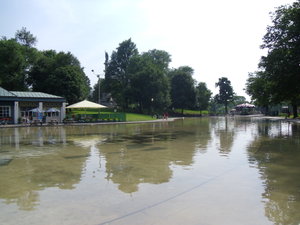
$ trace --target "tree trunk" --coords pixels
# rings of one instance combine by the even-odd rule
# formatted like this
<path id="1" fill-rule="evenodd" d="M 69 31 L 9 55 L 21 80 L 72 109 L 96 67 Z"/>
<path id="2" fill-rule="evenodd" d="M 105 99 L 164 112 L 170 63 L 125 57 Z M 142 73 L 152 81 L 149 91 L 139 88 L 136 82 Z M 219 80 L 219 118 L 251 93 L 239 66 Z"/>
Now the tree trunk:
<path id="1" fill-rule="evenodd" d="M 298 117 L 297 106 L 296 104 L 292 104 L 293 112 L 293 117 L 294 119 Z"/>
<path id="2" fill-rule="evenodd" d="M 268 115 L 269 115 L 269 106 L 267 104 L 265 107 L 265 113 L 263 114 Z"/>

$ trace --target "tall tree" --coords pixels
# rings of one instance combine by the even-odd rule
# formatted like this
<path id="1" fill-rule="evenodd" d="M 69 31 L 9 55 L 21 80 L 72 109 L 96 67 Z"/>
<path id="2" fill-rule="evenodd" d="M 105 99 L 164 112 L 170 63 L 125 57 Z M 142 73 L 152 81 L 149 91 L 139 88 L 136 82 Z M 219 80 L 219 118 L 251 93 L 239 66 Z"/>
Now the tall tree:
<path id="1" fill-rule="evenodd" d="M 269 49 L 268 55 L 262 58 L 260 66 L 265 69 L 268 78 L 272 83 L 272 92 L 276 95 L 275 102 L 290 101 L 293 107 L 293 111 L 294 117 L 298 117 L 297 108 L 300 102 L 300 66 L 299 68 L 300 56 L 300 1 L 298 0 L 290 5 L 279 6 L 276 11 L 272 15 L 272 26 L 267 26 L 267 32 L 263 39 L 263 43 L 262 48 L 266 48 Z"/>
<path id="2" fill-rule="evenodd" d="M 224 105 L 225 109 L 225 113 L 228 114 L 228 104 L 233 98 L 234 94 L 233 89 L 231 85 L 231 82 L 225 77 L 221 77 L 217 83 L 215 84 L 217 88 L 218 86 L 219 88 L 219 93 L 217 96 L 218 102 Z"/>
<path id="3" fill-rule="evenodd" d="M 16 41 L 23 45 L 25 45 L 27 47 L 32 47 L 36 45 L 37 39 L 34 35 L 29 32 L 31 31 L 26 31 L 28 30 L 24 27 L 23 26 L 21 30 L 17 30 L 16 34 L 15 32 L 15 37 Z"/>
<path id="4" fill-rule="evenodd" d="M 170 72 L 169 76 L 171 77 L 171 93 L 172 107 L 176 108 L 180 108 L 183 115 L 183 110 L 186 109 L 193 108 L 195 105 L 196 95 L 195 86 L 195 82 L 192 77 L 193 72 L 192 68 L 187 66 L 183 66 Z"/>
<path id="5" fill-rule="evenodd" d="M 89 88 L 90 82 L 88 78 L 83 71 L 83 69 L 80 65 L 80 63 L 77 58 L 73 56 L 70 52 L 66 53 L 62 52 L 57 53 L 53 50 L 49 50 L 41 53 L 41 55 L 37 61 L 33 66 L 29 74 L 28 82 L 31 86 L 33 91 L 41 91 L 56 95 L 62 96 L 66 98 L 69 103 L 74 103 L 81 100 L 85 99 L 89 94 Z"/>
<path id="6" fill-rule="evenodd" d="M 197 105 L 201 113 L 202 110 L 206 110 L 208 108 L 210 99 L 212 94 L 212 92 L 207 88 L 206 83 L 202 82 L 201 82 L 197 85 L 196 90 L 196 95 Z"/>
<path id="7" fill-rule="evenodd" d="M 5 37 L 0 40 L 0 86 L 8 90 L 28 90 L 28 86 L 26 82 L 28 76 L 28 72 L 31 68 L 37 57 L 38 52 L 35 48 L 31 48 L 23 45 L 19 43 L 14 39 L 8 39 Z"/>
<path id="8" fill-rule="evenodd" d="M 130 76 L 130 90 L 129 95 L 132 103 L 138 104 L 140 112 L 149 112 L 147 113 L 161 112 L 167 109 L 170 104 L 169 87 L 169 81 L 167 75 L 168 65 L 170 61 L 170 57 L 168 53 L 164 51 L 158 50 L 150 50 L 150 51 L 134 57 L 131 60 L 128 69 L 128 73 Z"/>
<path id="9" fill-rule="evenodd" d="M 112 96 L 118 105 L 122 106 L 124 109 L 128 108 L 128 96 L 129 80 L 129 76 L 127 72 L 127 68 L 129 64 L 131 58 L 137 55 L 138 51 L 135 44 L 129 39 L 119 44 L 119 46 L 116 51 L 113 51 L 109 61 L 106 57 L 105 68 L 106 66 L 105 72 L 106 88 L 105 86 L 106 91 L 110 92 Z"/>
<path id="10" fill-rule="evenodd" d="M 246 93 L 250 96 L 253 101 L 255 101 L 255 105 L 262 106 L 266 109 L 266 113 L 268 113 L 269 106 L 272 102 L 272 83 L 268 78 L 268 77 L 265 71 L 258 71 L 253 73 L 249 73 L 249 78 L 247 79 L 246 88 Z"/>

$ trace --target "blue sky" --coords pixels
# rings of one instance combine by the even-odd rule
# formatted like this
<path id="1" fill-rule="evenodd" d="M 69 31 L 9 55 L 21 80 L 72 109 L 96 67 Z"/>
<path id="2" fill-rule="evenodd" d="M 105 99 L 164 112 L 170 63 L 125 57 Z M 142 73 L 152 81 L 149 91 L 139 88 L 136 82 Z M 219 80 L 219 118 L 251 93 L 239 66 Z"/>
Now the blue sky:
<path id="1" fill-rule="evenodd" d="M 214 94 L 218 92 L 215 84 L 221 76 L 226 76 L 232 83 L 233 89 L 237 94 L 246 96 L 244 89 L 248 73 L 257 70 L 257 65 L 261 56 L 266 52 L 258 47 L 262 44 L 262 38 L 266 31 L 267 25 L 271 25 L 270 12 L 280 5 L 293 3 L 293 0 L 216 0 L 212 1 L 205 0 L 115 0 L 0 0 L 0 36 L 13 37 L 16 31 L 24 27 L 37 37 L 38 42 L 36 47 L 40 50 L 52 49 L 65 52 L 69 51 L 78 58 L 90 79 L 93 86 L 98 78 L 91 72 L 92 68 L 98 73 L 103 74 L 104 54 L 106 50 L 109 54 L 118 47 L 120 42 L 131 38 L 141 53 L 153 49 L 166 50 L 172 57 L 172 62 L 170 66 L 175 68 L 186 65 L 190 66 L 195 70 L 194 77 L 198 82 L 205 82 Z"/>

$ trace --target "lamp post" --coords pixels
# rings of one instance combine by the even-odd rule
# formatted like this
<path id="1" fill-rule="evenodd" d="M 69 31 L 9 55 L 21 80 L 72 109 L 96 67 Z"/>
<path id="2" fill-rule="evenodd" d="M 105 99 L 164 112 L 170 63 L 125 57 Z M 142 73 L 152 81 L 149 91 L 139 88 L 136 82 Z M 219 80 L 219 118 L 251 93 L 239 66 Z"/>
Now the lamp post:
<path id="1" fill-rule="evenodd" d="M 154 98 L 151 98 L 151 113 L 153 117 L 153 106 Z"/>
<path id="2" fill-rule="evenodd" d="M 95 70 L 91 70 L 98 78 L 98 104 L 100 104 L 100 74 L 95 74 L 94 71 Z"/>

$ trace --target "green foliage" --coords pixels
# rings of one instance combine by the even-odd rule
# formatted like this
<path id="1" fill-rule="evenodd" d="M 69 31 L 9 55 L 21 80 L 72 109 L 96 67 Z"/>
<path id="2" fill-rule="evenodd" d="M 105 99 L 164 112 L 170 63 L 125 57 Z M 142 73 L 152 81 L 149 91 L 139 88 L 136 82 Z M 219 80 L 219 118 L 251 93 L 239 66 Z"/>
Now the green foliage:
<path id="1" fill-rule="evenodd" d="M 17 30 L 17 33 L 16 31 L 15 37 L 16 41 L 23 45 L 25 45 L 27 47 L 31 47 L 35 45 L 36 45 L 37 39 L 37 38 L 32 35 L 34 34 L 32 34 L 28 31 L 26 31 L 28 30 L 24 27 L 23 26 L 21 30 Z"/>
<path id="2" fill-rule="evenodd" d="M 70 53 L 65 53 L 63 52 L 57 53 L 53 50 L 41 52 L 40 56 L 36 63 L 34 64 L 29 73 L 28 82 L 32 87 L 32 91 L 42 91 L 48 93 L 65 97 L 70 104 L 77 102 L 86 98 L 89 94 L 89 80 L 83 71 L 78 60 Z"/>
<path id="3" fill-rule="evenodd" d="M 272 100 L 272 92 L 271 88 L 272 84 L 268 78 L 265 71 L 257 71 L 259 72 L 249 73 L 249 78 L 247 79 L 246 88 L 246 93 L 251 96 L 251 98 L 255 103 L 256 105 L 261 106 L 267 107 L 271 104 Z"/>
<path id="4" fill-rule="evenodd" d="M 268 48 L 268 55 L 262 58 L 260 64 L 261 72 L 254 75 L 249 75 L 247 86 L 247 92 L 260 104 L 279 103 L 283 101 L 287 101 L 291 103 L 293 107 L 294 117 L 297 117 L 297 106 L 300 102 L 300 87 L 299 83 L 300 77 L 300 66 L 299 68 L 300 57 L 299 53 L 300 49 L 300 1 L 298 0 L 292 4 L 278 7 L 276 11 L 272 15 L 272 25 L 267 27 L 267 33 L 264 35 L 262 48 Z M 260 96 L 265 92 L 267 96 Z M 259 90 L 260 87 L 263 90 Z"/>
<path id="5" fill-rule="evenodd" d="M 210 99 L 212 94 L 212 92 L 207 88 L 206 83 L 202 82 L 201 82 L 197 85 L 196 90 L 196 95 L 197 107 L 198 107 L 200 111 L 204 110 L 208 108 Z"/>
<path id="6" fill-rule="evenodd" d="M 28 90 L 28 86 L 26 80 L 28 76 L 28 72 L 37 58 L 37 50 L 33 48 L 30 48 L 19 43 L 14 39 L 9 39 L 3 38 L 0 42 L 0 85 L 4 88 L 8 90 L 23 91 Z"/>
<path id="7" fill-rule="evenodd" d="M 131 102 L 137 104 L 139 107 L 139 112 L 143 112 L 154 113 L 155 110 L 160 112 L 166 109 L 170 105 L 169 88 L 169 81 L 167 77 L 166 72 L 170 59 L 168 53 L 163 51 L 155 50 L 150 51 L 139 55 L 132 58 L 129 65 L 128 70 L 130 81 L 130 89 L 129 94 Z"/>
<path id="8" fill-rule="evenodd" d="M 141 113 L 149 113 L 151 114 L 164 112 L 172 103 L 172 107 L 189 108 L 198 108 L 202 110 L 207 108 L 208 103 L 211 93 L 204 84 L 199 84 L 199 90 L 196 91 L 195 86 L 196 82 L 192 79 L 193 69 L 187 66 L 176 69 L 170 70 L 168 65 L 171 61 L 171 56 L 165 51 L 155 49 L 139 54 L 135 44 L 129 39 L 119 44 L 117 50 L 112 52 L 110 60 L 107 53 L 105 53 L 105 78 L 101 83 L 101 90 L 112 95 L 113 100 L 124 110 L 137 111 Z M 91 97 L 95 102 L 98 84 L 96 84 Z M 196 100 L 197 93 L 197 102 Z"/>
<path id="9" fill-rule="evenodd" d="M 175 109 L 174 112 L 178 113 L 182 113 L 183 111 L 183 115 L 192 115 L 196 116 L 203 115 L 207 115 L 210 113 L 206 110 L 202 110 L 200 111 L 196 110 L 184 109 L 182 112 L 182 109 Z"/>
<path id="10" fill-rule="evenodd" d="M 246 103 L 246 98 L 243 96 L 234 95 L 232 101 L 233 106 L 239 105 L 240 104 Z"/>
<path id="11" fill-rule="evenodd" d="M 220 104 L 224 104 L 225 108 L 225 112 L 227 115 L 228 111 L 228 106 L 229 102 L 233 100 L 234 93 L 232 88 L 231 83 L 226 77 L 221 77 L 217 83 L 216 82 L 216 87 L 219 87 L 219 93 L 216 97 L 216 99 Z"/>
<path id="12" fill-rule="evenodd" d="M 182 110 L 185 108 L 193 108 L 195 105 L 196 101 L 196 97 L 195 82 L 192 77 L 193 71 L 192 67 L 185 66 L 184 67 L 180 67 L 177 69 L 172 70 L 169 75 L 171 79 L 171 93 L 172 107 L 177 108 L 181 108 Z"/>
<path id="13" fill-rule="evenodd" d="M 70 53 L 65 53 L 63 52 L 57 53 L 53 50 L 50 50 L 41 52 L 31 46 L 36 45 L 36 38 L 28 31 L 23 27 L 22 29 L 17 31 L 15 35 L 15 39 L 8 39 L 5 37 L 0 40 L 0 86 L 8 90 L 15 91 L 30 90 L 44 92 L 65 97 L 70 104 L 86 98 L 89 93 L 89 79 L 84 73 L 77 58 Z"/>
<path id="14" fill-rule="evenodd" d="M 76 115 L 81 115 L 82 117 L 86 116 L 89 117 L 89 115 L 95 115 L 99 113 L 102 115 L 112 115 L 116 114 L 117 115 L 121 113 L 119 112 L 114 112 L 114 110 L 110 108 L 105 108 L 100 110 L 96 109 L 72 109 L 68 114 L 68 115 L 71 119 L 72 116 L 79 117 Z M 132 113 L 125 113 L 126 121 L 130 122 L 135 121 L 146 121 L 152 120 L 156 119 L 149 115 Z"/>
<path id="15" fill-rule="evenodd" d="M 108 81 L 104 83 L 106 84 L 105 89 L 106 91 L 111 93 L 113 98 L 117 103 L 119 105 L 126 109 L 128 108 L 128 101 L 129 79 L 129 75 L 127 72 L 127 68 L 129 64 L 131 58 L 137 55 L 138 51 L 135 44 L 129 39 L 119 44 L 118 50 L 112 52 L 110 60 L 108 60 L 106 53 L 105 72 L 105 80 Z"/>
<path id="16" fill-rule="evenodd" d="M 153 120 L 156 119 L 151 116 L 142 114 L 129 113 L 126 113 L 126 121 L 130 122 L 131 121 L 148 121 Z"/>

